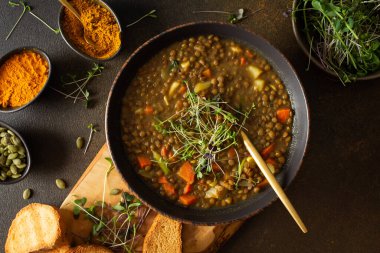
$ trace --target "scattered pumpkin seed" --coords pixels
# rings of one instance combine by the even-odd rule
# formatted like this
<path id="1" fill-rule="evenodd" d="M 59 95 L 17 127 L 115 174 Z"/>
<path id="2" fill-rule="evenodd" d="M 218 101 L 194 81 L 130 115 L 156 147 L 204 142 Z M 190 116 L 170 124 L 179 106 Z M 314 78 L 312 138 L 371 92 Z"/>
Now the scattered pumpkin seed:
<path id="1" fill-rule="evenodd" d="M 66 183 L 61 179 L 56 179 L 55 183 L 56 181 L 56 186 L 60 189 L 65 189 L 66 187 Z"/>
<path id="2" fill-rule="evenodd" d="M 23 199 L 26 200 L 30 198 L 31 197 L 31 193 L 32 193 L 31 189 L 28 188 L 24 190 L 23 193 Z"/>
<path id="3" fill-rule="evenodd" d="M 121 193 L 121 190 L 116 188 L 115 188 L 111 190 L 110 194 L 113 195 L 117 195 Z"/>
<path id="4" fill-rule="evenodd" d="M 84 138 L 82 137 L 78 137 L 76 141 L 76 145 L 78 149 L 82 149 L 84 145 Z"/>

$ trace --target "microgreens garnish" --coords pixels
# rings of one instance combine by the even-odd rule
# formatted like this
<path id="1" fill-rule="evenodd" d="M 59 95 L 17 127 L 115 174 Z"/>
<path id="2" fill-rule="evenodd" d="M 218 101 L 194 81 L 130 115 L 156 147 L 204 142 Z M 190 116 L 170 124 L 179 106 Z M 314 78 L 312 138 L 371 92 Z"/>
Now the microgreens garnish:
<path id="1" fill-rule="evenodd" d="M 25 13 L 27 12 L 29 13 L 38 20 L 55 33 L 59 35 L 60 31 L 59 29 L 54 29 L 41 18 L 33 12 L 32 11 L 32 7 L 22 0 L 17 1 L 19 2 L 9 1 L 8 4 L 11 7 L 23 7 L 23 11 L 7 36 L 5 40 L 8 40 L 11 35 L 19 23 Z"/>
<path id="2" fill-rule="evenodd" d="M 76 75 L 70 74 L 66 74 L 66 78 L 62 78 L 62 85 L 65 87 L 75 87 L 68 92 L 65 92 L 52 87 L 53 90 L 65 96 L 65 99 L 70 98 L 68 99 L 73 99 L 73 103 L 75 103 L 79 100 L 84 102 L 87 109 L 91 100 L 90 96 L 91 94 L 87 87 L 90 81 L 91 80 L 96 77 L 101 75 L 102 70 L 103 71 L 104 67 L 101 65 L 94 63 L 92 68 L 89 70 L 84 78 L 80 78 L 78 79 Z M 65 79 L 70 79 L 66 81 Z"/>
<path id="3" fill-rule="evenodd" d="M 155 125 L 156 130 L 164 134 L 174 134 L 182 144 L 180 148 L 174 150 L 174 156 L 178 157 L 182 160 L 196 160 L 195 171 L 198 178 L 202 178 L 204 174 L 210 174 L 213 170 L 213 165 L 219 167 L 222 173 L 223 172 L 218 164 L 218 154 L 221 152 L 237 145 L 236 139 L 239 132 L 243 127 L 246 120 L 254 107 L 253 104 L 245 114 L 231 107 L 227 102 L 222 101 L 220 97 L 216 97 L 212 99 L 205 99 L 192 92 L 188 89 L 186 97 L 190 107 L 181 110 L 181 111 L 162 121 L 158 119 Z M 233 111 L 238 117 L 234 116 L 230 111 Z M 238 120 L 239 116 L 243 120 Z"/>
<path id="4" fill-rule="evenodd" d="M 171 62 L 169 66 L 169 71 L 172 71 L 174 68 L 174 70 L 179 68 L 179 66 L 180 62 L 178 60 L 175 60 L 171 61 Z"/>
<path id="5" fill-rule="evenodd" d="M 105 174 L 103 185 L 103 196 L 101 201 L 97 201 L 92 205 L 85 207 L 87 200 L 86 198 L 78 198 L 73 201 L 73 207 L 74 217 L 78 217 L 81 212 L 92 222 L 92 230 L 90 238 L 114 250 L 120 250 L 123 252 L 133 252 L 136 240 L 140 238 L 138 232 L 150 212 L 150 209 L 143 206 L 140 200 L 139 200 L 132 195 L 126 192 L 122 192 L 120 195 L 120 201 L 115 205 L 111 206 L 105 202 L 105 194 L 107 179 L 114 166 L 111 159 L 108 158 L 110 165 Z"/>
<path id="6" fill-rule="evenodd" d="M 148 17 L 153 18 L 157 18 L 157 15 L 155 14 L 156 12 L 156 10 L 151 10 L 151 11 L 141 17 L 135 21 L 131 23 L 126 26 L 127 28 L 132 26 L 136 24 L 142 20 Z"/>
<path id="7" fill-rule="evenodd" d="M 85 155 L 87 151 L 92 140 L 93 136 L 93 135 L 95 132 L 99 132 L 98 131 L 94 125 L 95 124 L 91 123 L 86 127 L 90 129 L 90 133 L 87 144 L 84 151 L 84 153 Z"/>
<path id="8" fill-rule="evenodd" d="M 262 10 L 262 9 L 257 10 L 249 14 L 246 14 L 247 11 L 245 9 L 241 8 L 239 8 L 236 12 L 220 11 L 207 11 L 209 10 L 203 11 L 193 11 L 193 13 L 212 13 L 228 15 L 228 17 L 227 21 L 232 24 L 234 24 L 238 23 L 252 15 Z"/>

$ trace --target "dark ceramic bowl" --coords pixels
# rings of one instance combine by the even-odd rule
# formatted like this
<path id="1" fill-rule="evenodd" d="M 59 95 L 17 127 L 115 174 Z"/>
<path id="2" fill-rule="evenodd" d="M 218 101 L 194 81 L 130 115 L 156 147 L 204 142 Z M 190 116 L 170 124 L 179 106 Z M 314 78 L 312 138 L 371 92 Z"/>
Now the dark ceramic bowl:
<path id="1" fill-rule="evenodd" d="M 289 92 L 295 114 L 293 133 L 293 139 L 286 163 L 277 178 L 283 187 L 287 187 L 295 177 L 301 165 L 308 141 L 309 127 L 309 115 L 307 103 L 303 89 L 295 71 L 283 55 L 265 40 L 260 37 L 237 26 L 226 24 L 205 22 L 201 23 L 186 24 L 170 29 L 151 39 L 145 43 L 134 52 L 125 63 L 115 79 L 109 95 L 106 116 L 106 131 L 107 141 L 114 163 L 134 193 L 145 203 L 158 212 L 180 221 L 208 225 L 231 222 L 252 216 L 274 201 L 278 197 L 270 187 L 256 196 L 236 204 L 222 208 L 200 209 L 186 208 L 167 201 L 143 182 L 128 162 L 122 140 L 121 117 L 122 101 L 128 85 L 134 77 L 140 67 L 156 54 L 174 42 L 193 36 L 204 34 L 214 34 L 224 38 L 232 39 L 248 46 L 264 56 L 278 73 Z"/>
<path id="2" fill-rule="evenodd" d="M 120 34 L 119 34 L 121 42 L 120 48 L 115 53 L 115 54 L 107 58 L 103 58 L 103 59 L 92 57 L 88 55 L 79 49 L 73 44 L 65 33 L 62 27 L 62 20 L 64 12 L 65 11 L 63 11 L 65 7 L 62 6 L 59 13 L 58 20 L 59 28 L 63 39 L 69 47 L 79 55 L 88 60 L 98 62 L 103 62 L 111 60 L 115 58 L 120 52 L 123 46 L 123 30 L 120 22 L 117 16 L 111 8 L 104 2 L 100 0 L 96 0 L 99 4 L 108 10 L 114 17 L 120 29 Z"/>
<path id="3" fill-rule="evenodd" d="M 319 58 L 312 51 L 310 55 L 310 44 L 309 44 L 303 31 L 305 27 L 305 22 L 304 24 L 302 15 L 303 16 L 301 11 L 296 11 L 298 6 L 300 2 L 300 0 L 294 0 L 293 3 L 292 9 L 294 10 L 294 14 L 292 17 L 292 24 L 293 32 L 297 41 L 298 44 L 306 55 L 306 56 L 311 58 L 309 59 L 321 69 L 333 76 L 338 77 L 335 72 L 331 70 L 326 68 L 321 62 Z M 380 77 L 380 70 L 377 71 L 369 74 L 367 76 L 361 77 L 356 78 L 356 80 L 368 80 L 375 79 Z"/>
<path id="4" fill-rule="evenodd" d="M 14 179 L 9 179 L 9 178 L 4 181 L 1 181 L 0 179 L 0 185 L 7 185 L 16 183 L 22 180 L 26 177 L 29 172 L 31 164 L 31 158 L 30 153 L 25 141 L 19 133 L 12 127 L 5 123 L 1 121 L 0 122 L 0 127 L 3 127 L 8 129 L 12 131 L 21 141 L 26 151 L 26 155 L 27 165 L 23 172 L 23 173 L 20 178 Z"/>
<path id="5" fill-rule="evenodd" d="M 45 52 L 40 49 L 33 47 L 22 47 L 13 50 L 7 53 L 7 54 L 0 58 L 0 66 L 10 57 L 15 54 L 20 53 L 26 50 L 27 51 L 32 51 L 39 54 L 40 55 L 47 61 L 49 69 L 48 76 L 46 81 L 43 87 L 37 95 L 37 96 L 30 101 L 26 104 L 22 106 L 5 108 L 0 107 L 0 112 L 5 113 L 10 113 L 15 112 L 21 110 L 25 108 L 34 102 L 42 93 L 45 89 L 50 79 L 50 78 L 52 71 L 51 72 L 52 67 L 51 62 L 48 56 Z"/>

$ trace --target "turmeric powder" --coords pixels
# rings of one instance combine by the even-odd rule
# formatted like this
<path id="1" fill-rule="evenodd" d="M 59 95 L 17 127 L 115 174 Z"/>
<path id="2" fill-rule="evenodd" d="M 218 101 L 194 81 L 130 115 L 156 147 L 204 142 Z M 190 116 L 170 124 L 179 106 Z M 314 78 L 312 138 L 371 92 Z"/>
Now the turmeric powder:
<path id="1" fill-rule="evenodd" d="M 9 57 L 0 67 L 0 103 L 3 108 L 11 107 L 11 108 L 25 105 L 37 96 L 44 86 L 48 78 L 49 68 L 47 61 L 39 54 L 30 50 L 25 50 Z"/>
<path id="2" fill-rule="evenodd" d="M 61 20 L 63 32 L 76 47 L 85 54 L 98 59 L 103 59 L 111 57 L 117 53 L 121 45 L 120 31 L 121 30 L 115 18 L 110 11 L 93 0 L 71 0 L 69 1 L 80 14 L 82 23 L 71 13 L 69 9 L 64 8 L 64 13 Z M 86 42 L 84 38 L 85 33 L 87 38 L 92 41 L 92 45 Z"/>

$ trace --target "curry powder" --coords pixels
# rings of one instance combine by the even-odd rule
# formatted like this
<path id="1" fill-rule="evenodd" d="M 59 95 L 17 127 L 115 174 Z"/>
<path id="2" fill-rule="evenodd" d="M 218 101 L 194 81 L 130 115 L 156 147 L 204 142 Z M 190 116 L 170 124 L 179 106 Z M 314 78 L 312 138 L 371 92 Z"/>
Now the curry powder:
<path id="1" fill-rule="evenodd" d="M 61 21 L 62 23 L 62 28 L 64 33 L 73 44 L 85 54 L 95 58 L 102 59 L 111 57 L 118 51 L 121 45 L 120 32 L 120 28 L 116 20 L 110 11 L 93 0 L 71 0 L 69 1 L 80 14 L 82 23 L 71 13 L 69 9 L 64 8 L 64 13 Z M 94 45 L 87 43 L 84 38 L 84 32 L 86 37 L 92 41 Z"/>
<path id="2" fill-rule="evenodd" d="M 17 53 L 9 57 L 0 67 L 0 103 L 3 108 L 23 106 L 35 98 L 43 88 L 48 78 L 49 68 L 47 61 L 39 54 L 30 50 L 26 50 L 20 53 Z"/>

